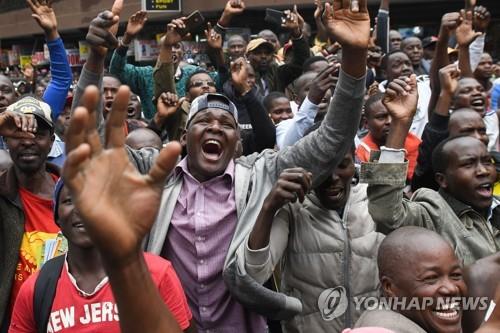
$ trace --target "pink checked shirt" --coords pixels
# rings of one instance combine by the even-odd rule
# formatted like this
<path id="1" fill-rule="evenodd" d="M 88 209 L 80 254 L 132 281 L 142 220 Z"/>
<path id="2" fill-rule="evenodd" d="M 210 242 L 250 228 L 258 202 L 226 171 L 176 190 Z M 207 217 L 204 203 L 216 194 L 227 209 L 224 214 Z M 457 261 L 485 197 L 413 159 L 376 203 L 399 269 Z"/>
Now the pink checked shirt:
<path id="1" fill-rule="evenodd" d="M 234 161 L 230 162 L 224 174 L 203 183 L 198 182 L 189 172 L 186 159 L 183 159 L 176 168 L 175 173 L 183 175 L 183 184 L 173 214 L 166 241 L 161 255 L 170 260 L 183 285 L 188 301 L 200 333 L 216 332 L 221 333 L 257 333 L 264 332 L 266 325 L 263 317 L 247 311 L 231 297 L 223 281 L 222 274 L 224 261 L 236 227 L 237 217 L 234 188 Z"/>

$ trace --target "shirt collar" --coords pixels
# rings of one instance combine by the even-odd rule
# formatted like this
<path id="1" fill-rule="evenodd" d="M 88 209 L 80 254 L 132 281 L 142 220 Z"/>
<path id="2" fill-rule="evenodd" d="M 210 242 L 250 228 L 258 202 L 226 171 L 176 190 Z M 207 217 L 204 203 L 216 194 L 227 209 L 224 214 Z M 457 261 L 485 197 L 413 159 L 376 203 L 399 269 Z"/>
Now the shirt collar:
<path id="1" fill-rule="evenodd" d="M 225 178 L 229 179 L 232 183 L 234 180 L 234 175 L 235 167 L 233 159 L 231 159 L 223 174 L 208 180 L 203 183 L 208 183 L 216 180 L 217 179 Z M 199 182 L 190 172 L 188 166 L 187 159 L 187 155 L 186 157 L 182 159 L 180 163 L 175 167 L 175 176 L 179 176 L 182 174 L 184 174 L 188 176 L 194 180 L 199 183 Z"/>
<path id="2" fill-rule="evenodd" d="M 452 196 L 447 192 L 444 190 L 440 188 L 439 191 L 440 194 L 452 209 L 457 216 L 458 217 L 459 217 L 465 213 L 471 211 L 473 211 L 480 215 L 484 217 L 485 216 L 481 213 L 475 210 L 470 206 L 460 201 Z M 491 218 L 491 212 L 494 207 L 490 207 L 488 211 L 487 221 Z M 496 204 L 494 200 L 492 204 Z"/>

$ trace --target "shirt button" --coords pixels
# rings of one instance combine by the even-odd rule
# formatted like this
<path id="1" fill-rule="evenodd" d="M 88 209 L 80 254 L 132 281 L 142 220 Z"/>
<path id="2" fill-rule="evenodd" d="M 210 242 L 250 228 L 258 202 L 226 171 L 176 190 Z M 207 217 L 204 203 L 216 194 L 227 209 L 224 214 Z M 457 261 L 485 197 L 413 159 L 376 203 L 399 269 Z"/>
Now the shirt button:
<path id="1" fill-rule="evenodd" d="M 201 242 L 205 240 L 205 237 L 201 236 L 199 236 L 198 235 L 197 240 Z"/>
<path id="2" fill-rule="evenodd" d="M 203 215 L 199 212 L 195 215 L 199 216 Z"/>
<path id="3" fill-rule="evenodd" d="M 200 264 L 204 264 L 204 260 L 202 259 L 200 260 L 199 261 Z"/>
<path id="4" fill-rule="evenodd" d="M 207 308 L 206 307 L 202 307 L 201 310 L 202 312 L 206 312 L 207 310 Z"/>
<path id="5" fill-rule="evenodd" d="M 205 284 L 201 284 L 200 287 L 201 289 L 205 289 L 206 285 L 205 287 Z"/>

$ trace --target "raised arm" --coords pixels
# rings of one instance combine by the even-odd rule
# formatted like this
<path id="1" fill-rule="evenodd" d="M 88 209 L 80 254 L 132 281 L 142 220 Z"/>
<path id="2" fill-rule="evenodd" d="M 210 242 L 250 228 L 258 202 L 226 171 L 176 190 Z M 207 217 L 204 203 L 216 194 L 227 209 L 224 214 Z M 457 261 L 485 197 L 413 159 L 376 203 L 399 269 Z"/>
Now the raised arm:
<path id="1" fill-rule="evenodd" d="M 471 44 L 475 39 L 482 34 L 473 30 L 473 15 L 472 11 L 461 10 L 461 24 L 457 27 L 456 32 L 456 37 L 459 49 L 459 66 L 461 71 L 462 77 L 473 77 L 473 72 L 470 61 L 470 53 L 469 48 Z"/>
<path id="2" fill-rule="evenodd" d="M 148 174 L 142 176 L 130 162 L 128 155 L 124 147 L 125 137 L 122 127 L 126 117 L 130 91 L 123 85 L 119 90 L 106 124 L 106 144 L 101 147 L 95 125 L 91 120 L 93 112 L 81 107 L 75 110 L 68 130 L 67 141 L 68 158 L 65 165 L 63 178 L 71 192 L 75 204 L 84 221 L 86 229 L 101 254 L 106 272 L 109 278 L 120 315 L 121 332 L 146 332 L 150 333 L 181 332 L 176 320 L 165 304 L 153 282 L 151 275 L 145 263 L 141 247 L 141 242 L 151 227 L 158 212 L 164 180 L 174 167 L 181 149 L 179 143 L 169 143 L 162 151 Z M 90 87 L 85 93 L 84 100 L 98 100 L 99 90 Z"/>
<path id="3" fill-rule="evenodd" d="M 326 116 L 318 130 L 302 139 L 293 146 L 279 151 L 275 163 L 275 180 L 284 169 L 296 167 L 301 167 L 313 173 L 313 185 L 317 186 L 328 176 L 351 146 L 358 127 L 363 103 L 365 88 L 366 59 L 370 33 L 370 21 L 368 13 L 366 0 L 359 0 L 359 10 L 352 10 L 350 1 L 335 0 L 333 5 L 326 3 L 324 22 L 331 39 L 339 41 L 343 48 L 343 54 L 339 79 L 333 98 Z"/>
<path id="4" fill-rule="evenodd" d="M 246 107 L 246 109 L 249 115 L 253 133 L 252 140 L 255 145 L 253 150 L 259 152 L 267 148 L 272 149 L 276 142 L 276 130 L 262 103 L 262 99 L 257 91 L 256 86 L 252 89 L 248 81 L 248 67 L 246 60 L 243 58 L 239 58 L 231 64 L 232 85 L 239 96 L 237 96 Z M 245 155 L 247 152 L 243 151 Z"/>
<path id="5" fill-rule="evenodd" d="M 431 65 L 430 73 L 430 77 L 432 92 L 428 109 L 430 113 L 434 110 L 441 91 L 439 76 L 439 70 L 449 64 L 448 47 L 449 40 L 452 34 L 460 23 L 461 19 L 460 13 L 455 12 L 445 14 L 442 18 L 440 29 L 436 46 L 436 53 Z M 428 114 L 430 119 L 432 115 Z"/>
<path id="6" fill-rule="evenodd" d="M 72 72 L 67 57 L 63 42 L 59 35 L 57 28 L 57 19 L 51 1 L 45 2 L 41 2 L 37 0 L 26 0 L 33 13 L 32 16 L 44 32 L 50 56 L 50 65 L 51 79 L 43 95 L 43 100 L 50 105 L 52 113 L 50 117 L 55 121 L 63 110 L 72 81 Z"/>
<path id="7" fill-rule="evenodd" d="M 445 67 L 440 70 L 440 79 L 441 93 L 439 97 L 437 105 L 434 111 L 431 115 L 422 135 L 422 142 L 419 147 L 419 152 L 417 162 L 417 166 L 412 181 L 412 190 L 413 192 L 422 187 L 432 188 L 436 188 L 437 184 L 434 179 L 434 175 L 431 161 L 434 148 L 442 141 L 448 137 L 448 126 L 451 103 L 454 94 L 458 85 L 458 80 L 460 77 L 460 72 L 456 64 L 452 64 Z"/>
<path id="8" fill-rule="evenodd" d="M 93 85 L 97 87 L 101 92 L 105 58 L 109 48 L 113 48 L 117 46 L 118 42 L 115 36 L 120 15 L 123 5 L 123 0 L 115 0 L 114 4 L 111 11 L 105 11 L 99 14 L 90 24 L 86 39 L 90 46 L 90 54 L 84 66 L 75 90 L 72 106 L 72 112 L 82 104 L 83 93 L 88 86 Z M 104 128 L 103 105 L 101 101 L 96 104 L 95 121 L 101 138 L 104 138 Z M 101 100 L 101 96 L 97 96 L 98 101 Z"/>
<path id="9" fill-rule="evenodd" d="M 317 30 L 317 34 L 316 37 L 319 42 L 326 43 L 328 42 L 328 37 L 325 26 L 324 25 L 322 19 L 322 17 L 324 9 L 323 1 L 321 0 L 314 0 L 314 3 L 316 7 L 314 14 L 314 18 L 316 25 Z"/>
<path id="10" fill-rule="evenodd" d="M 300 168 L 287 169 L 282 172 L 278 180 L 269 194 L 266 198 L 245 246 L 245 266 L 248 273 L 258 282 L 262 284 L 270 277 L 276 264 L 281 258 L 286 248 L 288 239 L 289 223 L 287 218 L 290 213 L 285 209 L 281 209 L 289 203 L 298 201 L 302 203 L 311 186 L 311 174 Z"/>
<path id="11" fill-rule="evenodd" d="M 482 34 L 474 40 L 471 44 L 469 48 L 471 69 L 472 69 L 473 73 L 476 69 L 484 52 L 485 42 L 485 36 L 489 25 L 491 20 L 491 14 L 488 9 L 482 6 L 476 6 L 474 9 L 474 26 L 473 24 L 474 31 L 480 32 Z"/>
<path id="12" fill-rule="evenodd" d="M 147 20 L 147 13 L 144 11 L 138 11 L 131 16 L 128 21 L 126 31 L 119 45 L 114 52 L 109 67 L 109 72 L 117 76 L 123 84 L 128 85 L 134 93 L 138 95 L 142 102 L 142 109 L 146 119 L 151 119 L 157 111 L 152 99 L 154 94 L 153 81 L 153 68 L 150 66 L 137 66 L 127 63 L 127 54 L 129 46 L 140 32 L 143 28 Z"/>
<path id="13" fill-rule="evenodd" d="M 285 133 L 283 133 L 282 138 L 277 140 L 278 149 L 293 145 L 303 137 L 305 132 L 313 125 L 319 106 L 322 102 L 328 90 L 333 89 L 338 78 L 334 73 L 339 71 L 340 64 L 331 64 L 321 72 L 311 83 L 307 97 L 300 107 L 296 115 L 290 120 L 292 124 Z"/>
<path id="14" fill-rule="evenodd" d="M 153 73 L 154 85 L 154 96 L 157 100 L 163 93 L 168 92 L 175 94 L 177 94 L 174 76 L 175 74 L 175 70 L 172 58 L 172 47 L 182 41 L 182 36 L 178 33 L 178 29 L 185 29 L 185 17 L 172 20 L 168 25 L 166 33 L 161 39 L 160 44 L 160 53 Z"/>
<path id="15" fill-rule="evenodd" d="M 123 83 L 129 85 L 128 81 L 134 82 L 139 74 L 136 69 L 138 67 L 127 64 L 127 60 L 126 55 L 130 45 L 133 42 L 137 35 L 143 28 L 147 20 L 147 13 L 144 11 L 138 11 L 131 16 L 128 20 L 126 31 L 119 45 L 115 50 L 112 57 L 109 68 L 110 73 L 118 76 Z"/>
<path id="16" fill-rule="evenodd" d="M 426 227 L 431 219 L 423 206 L 418 203 L 410 201 L 404 198 L 403 191 L 405 184 L 407 169 L 407 165 L 404 161 L 405 156 L 404 149 L 404 144 L 416 110 L 418 98 L 416 76 L 412 75 L 409 79 L 404 77 L 392 81 L 388 87 L 383 102 L 391 116 L 391 125 L 385 148 L 381 146 L 381 153 L 377 162 L 363 163 L 361 170 L 361 181 L 368 183 L 369 212 L 376 224 L 379 232 L 387 233 L 402 226 L 411 225 Z"/>
<path id="17" fill-rule="evenodd" d="M 377 17 L 377 36 L 376 34 L 377 41 L 377 45 L 381 47 L 384 54 L 388 54 L 390 50 L 389 49 L 389 31 L 390 27 L 389 4 L 389 0 L 381 0 L 379 9 Z"/>
<path id="18" fill-rule="evenodd" d="M 286 16 L 285 21 L 282 25 L 283 28 L 289 31 L 293 47 L 292 48 L 292 54 L 291 62 L 281 65 L 278 69 L 278 77 L 279 81 L 277 86 L 283 90 L 298 77 L 302 74 L 303 63 L 310 57 L 310 51 L 309 46 L 302 33 L 304 22 L 297 9 L 295 4 L 293 11 L 289 10 L 285 11 Z"/>

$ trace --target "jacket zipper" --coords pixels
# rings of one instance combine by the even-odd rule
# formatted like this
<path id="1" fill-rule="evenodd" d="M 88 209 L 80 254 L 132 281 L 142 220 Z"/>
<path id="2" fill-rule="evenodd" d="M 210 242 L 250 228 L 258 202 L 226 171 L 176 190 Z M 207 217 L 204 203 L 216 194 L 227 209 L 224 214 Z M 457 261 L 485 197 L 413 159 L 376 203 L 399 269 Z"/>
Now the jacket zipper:
<path id="1" fill-rule="evenodd" d="M 344 272 L 344 287 L 346 291 L 346 295 L 348 302 L 347 310 L 345 317 L 345 328 L 349 328 L 352 327 L 351 308 L 351 299 L 350 276 L 350 271 L 349 267 L 350 261 L 350 244 L 349 235 L 347 227 L 346 220 L 348 214 L 349 206 L 349 198 L 345 208 L 342 218 L 342 223 L 341 223 L 344 234 L 344 268 L 343 266 Z"/>

